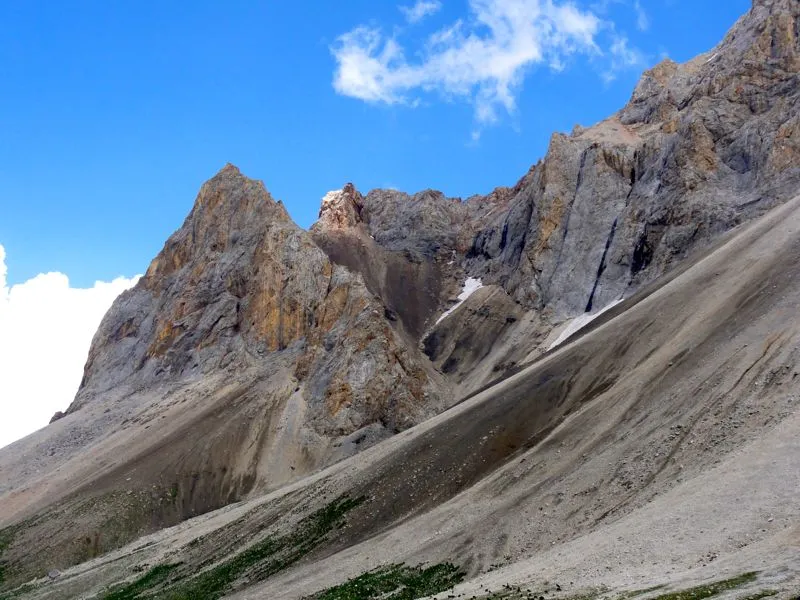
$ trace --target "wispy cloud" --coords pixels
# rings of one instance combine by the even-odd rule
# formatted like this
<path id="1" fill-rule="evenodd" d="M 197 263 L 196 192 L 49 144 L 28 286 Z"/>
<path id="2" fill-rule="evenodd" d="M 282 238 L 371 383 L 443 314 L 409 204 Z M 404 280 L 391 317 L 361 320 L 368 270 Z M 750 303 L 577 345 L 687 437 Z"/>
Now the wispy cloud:
<path id="1" fill-rule="evenodd" d="M 482 125 L 496 121 L 499 109 L 511 113 L 515 110 L 515 99 L 527 71 L 535 65 L 546 65 L 557 72 L 563 69 L 576 53 L 601 58 L 604 54 L 596 39 L 604 24 L 597 16 L 570 3 L 553 0 L 469 0 L 470 17 L 459 20 L 425 38 L 420 58 L 412 62 L 396 38 L 384 36 L 379 28 L 361 25 L 340 36 L 331 49 L 337 63 L 333 84 L 338 93 L 369 102 L 391 104 L 412 104 L 419 92 L 437 92 L 447 98 L 460 97 L 474 103 L 476 121 Z"/>
<path id="2" fill-rule="evenodd" d="M 437 0 L 419 0 L 412 6 L 400 6 L 399 9 L 404 15 L 407 21 L 412 24 L 417 23 L 430 16 L 438 12 L 442 6 L 441 2 Z"/>
<path id="3" fill-rule="evenodd" d="M 640 0 L 634 0 L 633 6 L 636 13 L 637 19 L 637 28 L 641 31 L 648 31 L 650 24 L 649 16 L 641 4 Z"/>
<path id="4" fill-rule="evenodd" d="M 619 72 L 630 68 L 643 66 L 645 62 L 643 54 L 638 50 L 630 46 L 627 37 L 623 36 L 615 36 L 612 44 L 609 49 L 610 61 L 607 68 L 601 75 L 605 83 L 609 84 L 615 80 Z"/>
<path id="5" fill-rule="evenodd" d="M 331 50 L 336 62 L 333 83 L 334 89 L 340 94 L 372 103 L 418 106 L 422 94 L 436 93 L 448 100 L 459 98 L 473 104 L 477 130 L 497 121 L 501 112 L 512 114 L 516 109 L 516 98 L 526 76 L 534 66 L 545 66 L 556 72 L 563 71 L 577 55 L 587 56 L 604 82 L 612 81 L 620 70 L 641 64 L 642 56 L 629 42 L 627 38 L 616 33 L 614 24 L 601 18 L 590 9 L 582 9 L 568 0 L 468 0 L 469 14 L 427 36 L 410 52 L 398 41 L 399 29 L 392 35 L 385 35 L 379 26 L 360 25 L 338 37 Z M 416 7 L 435 3 L 419 2 L 406 13 L 414 16 L 433 9 Z"/>

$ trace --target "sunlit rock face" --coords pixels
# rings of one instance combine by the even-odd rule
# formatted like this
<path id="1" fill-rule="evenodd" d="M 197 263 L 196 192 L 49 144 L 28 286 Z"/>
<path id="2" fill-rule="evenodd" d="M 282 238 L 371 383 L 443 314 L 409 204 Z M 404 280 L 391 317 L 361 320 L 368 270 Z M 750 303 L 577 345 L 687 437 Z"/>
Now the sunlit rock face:
<path id="1" fill-rule="evenodd" d="M 145 405 L 155 393 L 162 394 L 168 406 L 181 394 L 186 412 L 192 410 L 192 396 L 184 393 L 188 386 L 199 386 L 214 396 L 220 378 L 239 387 L 221 408 L 219 426 L 200 451 L 183 457 L 177 473 L 222 470 L 225 474 L 208 495 L 195 485 L 194 494 L 212 496 L 194 508 L 202 511 L 257 489 L 270 488 L 320 468 L 441 411 L 448 393 L 420 350 L 386 319 L 384 306 L 368 291 L 360 275 L 333 263 L 305 231 L 293 224 L 281 202 L 274 201 L 261 182 L 249 179 L 230 164 L 202 186 L 190 215 L 153 261 L 138 286 L 122 295 L 106 316 L 92 344 L 81 388 L 67 415 L 85 414 L 112 403 Z M 165 477 L 155 455 L 147 467 L 155 479 Z M 352 435 L 364 438 L 354 445 L 349 441 Z M 252 417 L 241 423 L 241 410 Z"/>

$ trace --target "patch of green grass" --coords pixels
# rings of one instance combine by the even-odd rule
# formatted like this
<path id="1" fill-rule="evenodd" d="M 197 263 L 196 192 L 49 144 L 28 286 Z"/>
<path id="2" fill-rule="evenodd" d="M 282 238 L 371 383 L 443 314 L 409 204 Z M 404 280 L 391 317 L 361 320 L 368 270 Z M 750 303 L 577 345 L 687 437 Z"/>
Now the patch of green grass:
<path id="1" fill-rule="evenodd" d="M 144 575 L 130 584 L 123 585 L 113 589 L 103 596 L 101 600 L 136 600 L 143 593 L 164 582 L 169 576 L 180 564 L 162 564 L 151 569 Z"/>
<path id="2" fill-rule="evenodd" d="M 250 583 L 264 580 L 286 568 L 300 559 L 326 539 L 329 532 L 344 525 L 343 517 L 348 512 L 363 502 L 365 498 L 354 499 L 342 497 L 302 520 L 291 534 L 275 538 L 267 538 L 228 560 L 202 573 L 163 595 L 166 600 L 214 600 L 223 596 L 229 590 L 236 580 L 246 575 Z"/>
<path id="3" fill-rule="evenodd" d="M 19 598 L 32 591 L 38 588 L 40 586 L 30 583 L 21 586 L 12 590 L 0 593 L 0 600 L 13 600 Z"/>
<path id="4" fill-rule="evenodd" d="M 233 557 L 197 574 L 181 575 L 180 571 L 172 572 L 180 565 L 159 565 L 132 583 L 109 591 L 101 600 L 135 600 L 147 598 L 163 600 L 216 600 L 234 589 L 236 581 L 244 578 L 250 584 L 265 580 L 299 560 L 324 541 L 332 530 L 343 526 L 345 514 L 365 501 L 365 497 L 354 499 L 343 496 L 300 521 L 294 530 L 287 535 L 267 538 L 253 545 Z"/>
<path id="5" fill-rule="evenodd" d="M 641 596 L 650 593 L 654 592 L 661 589 L 666 586 L 662 584 L 648 588 L 626 592 L 619 596 L 618 600 L 627 600 Z"/>
<path id="6" fill-rule="evenodd" d="M 757 572 L 749 572 L 730 579 L 715 582 L 680 591 L 660 595 L 652 600 L 700 600 L 714 596 L 726 591 L 732 590 L 748 583 L 755 581 L 757 577 Z"/>
<path id="7" fill-rule="evenodd" d="M 16 526 L 7 527 L 1 530 L 0 531 L 0 587 L 5 583 L 5 577 L 7 566 L 6 562 L 2 558 L 5 551 L 12 543 L 19 528 L 17 524 Z"/>
<path id="8" fill-rule="evenodd" d="M 383 600 L 413 600 L 448 590 L 463 580 L 466 574 L 453 564 L 443 563 L 426 568 L 395 565 L 367 572 L 343 584 L 333 587 L 309 597 L 309 600 L 373 600 L 379 598 Z"/>

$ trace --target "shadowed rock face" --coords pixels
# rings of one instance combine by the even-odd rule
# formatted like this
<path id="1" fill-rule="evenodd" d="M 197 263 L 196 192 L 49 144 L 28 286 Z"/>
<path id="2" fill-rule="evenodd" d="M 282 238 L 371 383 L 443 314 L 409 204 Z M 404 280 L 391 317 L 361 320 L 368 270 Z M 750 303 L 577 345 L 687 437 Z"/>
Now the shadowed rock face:
<path id="1" fill-rule="evenodd" d="M 379 297 L 387 309 L 387 318 L 397 320 L 414 340 L 419 340 L 449 297 L 456 294 L 465 277 L 461 262 L 480 226 L 486 223 L 489 215 L 504 211 L 510 194 L 498 192 L 485 198 L 477 197 L 466 202 L 429 190 L 411 196 L 394 190 L 375 190 L 363 197 L 350 183 L 341 190 L 330 192 L 323 200 L 318 221 L 311 230 L 314 240 L 335 262 L 361 274 L 368 288 Z"/>
<path id="2" fill-rule="evenodd" d="M 50 567 L 65 567 L 110 550 L 146 533 L 301 478 L 425 420 L 472 393 L 521 370 L 543 352 L 550 331 L 563 320 L 630 295 L 730 229 L 788 199 L 800 189 L 800 80 L 800 4 L 794 0 L 757 1 L 716 49 L 683 65 L 665 61 L 645 73 L 626 107 L 599 125 L 553 136 L 547 154 L 516 185 L 462 201 L 428 189 L 414 195 L 379 189 L 363 195 L 350 184 L 324 197 L 318 221 L 308 233 L 296 226 L 263 185 L 228 165 L 202 187 L 190 215 L 151 264 L 142 280 L 113 304 L 93 340 L 79 392 L 67 412 L 42 431 L 0 452 L 0 525 L 26 521 L 26 528 L 11 548 L 16 582 Z M 567 394 L 576 407 L 605 392 L 604 369 L 620 374 L 640 358 L 626 350 L 602 358 L 596 379 L 561 389 L 564 379 L 589 377 L 574 370 L 609 348 L 598 339 L 595 347 L 535 381 L 522 378 L 495 408 L 484 406 L 481 419 L 520 413 L 514 428 L 535 428 L 498 451 L 499 461 L 522 446 L 535 449 Z M 386 501 L 386 519 L 400 518 L 405 510 L 423 511 L 416 497 L 401 498 L 405 474 L 394 458 L 382 477 L 391 475 L 396 496 Z M 441 432 L 420 442 L 420 452 L 447 455 L 438 438 L 462 444 L 458 452 L 483 459 L 460 434 Z M 442 482 L 448 493 L 434 498 L 425 510 L 483 477 L 500 462 L 480 461 L 469 478 Z M 441 321 L 468 277 L 481 279 L 484 286 Z M 457 431 L 491 437 L 490 427 L 465 419 Z M 556 404 L 521 406 L 533 386 Z M 75 515 L 66 526 L 57 515 Z M 38 539 L 35 561 L 28 549 Z"/>
<path id="3" fill-rule="evenodd" d="M 359 223 L 383 249 L 434 258 L 439 249 L 454 250 L 460 272 L 503 287 L 515 301 L 530 309 L 545 310 L 558 320 L 601 307 L 664 273 L 696 248 L 702 248 L 722 232 L 771 208 L 791 195 L 800 179 L 798 85 L 800 4 L 790 0 L 756 2 L 717 48 L 681 66 L 667 59 L 644 74 L 627 105 L 619 113 L 590 128 L 577 127 L 570 135 L 554 134 L 545 157 L 512 188 L 499 188 L 490 197 L 475 197 L 459 205 L 439 194 L 427 191 L 412 197 L 392 191 L 374 191 L 361 201 L 358 214 L 350 221 L 337 221 L 335 229 L 355 229 Z M 332 228 L 324 205 L 314 239 L 325 241 L 324 231 Z M 339 245 L 335 259 L 347 262 Z M 479 204 L 490 210 L 474 210 Z"/>

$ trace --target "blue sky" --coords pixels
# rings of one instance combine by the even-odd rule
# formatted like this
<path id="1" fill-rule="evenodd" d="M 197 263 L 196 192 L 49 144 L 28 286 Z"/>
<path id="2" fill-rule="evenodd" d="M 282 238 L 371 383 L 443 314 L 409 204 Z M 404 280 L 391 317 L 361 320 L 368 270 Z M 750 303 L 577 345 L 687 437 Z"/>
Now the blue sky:
<path id="1" fill-rule="evenodd" d="M 544 152 L 551 132 L 603 119 L 626 102 L 641 71 L 667 54 L 680 62 L 712 47 L 750 4 L 750 0 L 640 0 L 638 11 L 633 0 L 577 1 L 576 8 L 603 21 L 597 37 L 601 56 L 577 52 L 564 58 L 562 72 L 553 71 L 547 62 L 527 64 L 513 89 L 514 111 L 495 104 L 496 123 L 483 123 L 476 117 L 477 92 L 462 94 L 446 89 L 401 89 L 393 104 L 343 95 L 334 89 L 337 39 L 362 24 L 398 41 L 408 64 L 423 63 L 428 36 L 461 21 L 470 34 L 484 35 L 467 0 L 443 0 L 438 11 L 412 25 L 396 3 L 359 0 L 332 2 L 62 2 L 12 0 L 0 4 L 0 241 L 6 249 L 9 283 L 23 282 L 40 272 L 63 271 L 75 287 L 141 272 L 188 213 L 200 184 L 230 160 L 251 177 L 263 179 L 274 196 L 283 200 L 296 221 L 305 228 L 314 221 L 322 194 L 351 180 L 362 190 L 389 186 L 411 191 L 432 187 L 463 197 L 515 182 Z M 622 36 L 641 60 L 616 68 L 614 81 L 607 82 L 612 41 Z"/>

